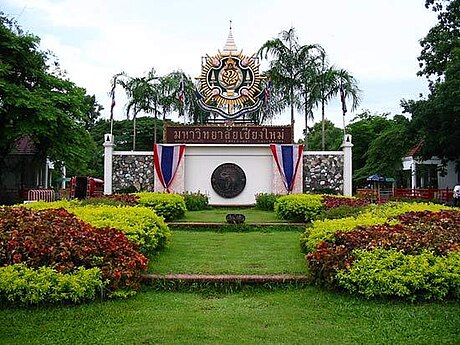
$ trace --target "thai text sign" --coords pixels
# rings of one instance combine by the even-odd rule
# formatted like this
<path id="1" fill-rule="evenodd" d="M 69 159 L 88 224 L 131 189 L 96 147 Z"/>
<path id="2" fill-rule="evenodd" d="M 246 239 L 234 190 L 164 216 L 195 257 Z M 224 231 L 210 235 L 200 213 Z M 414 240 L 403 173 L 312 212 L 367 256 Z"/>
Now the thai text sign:
<path id="1" fill-rule="evenodd" d="M 246 125 L 217 125 L 211 126 L 201 125 L 179 126 L 165 126 L 164 143 L 201 144 L 288 144 L 292 144 L 293 140 L 293 133 L 292 126 L 268 126 Z"/>

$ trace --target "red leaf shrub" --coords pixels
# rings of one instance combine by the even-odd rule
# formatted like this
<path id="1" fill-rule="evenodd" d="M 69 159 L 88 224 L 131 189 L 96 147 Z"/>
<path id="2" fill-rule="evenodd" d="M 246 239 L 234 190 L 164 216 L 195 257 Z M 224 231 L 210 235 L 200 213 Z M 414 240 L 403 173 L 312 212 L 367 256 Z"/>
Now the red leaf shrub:
<path id="1" fill-rule="evenodd" d="M 138 290 L 142 272 L 147 269 L 147 258 L 137 252 L 135 247 L 120 230 L 112 228 L 96 228 L 80 220 L 64 209 L 48 209 L 37 211 L 24 208 L 6 208 L 0 208 L 0 266 L 20 263 L 24 263 L 31 267 L 37 268 L 43 266 L 51 267 L 62 273 L 69 273 L 76 267 L 83 267 L 88 268 L 97 267 L 101 269 L 102 277 L 109 280 L 108 288 L 112 291 L 122 288 L 134 288 Z"/>
<path id="2" fill-rule="evenodd" d="M 368 200 L 348 197 L 340 197 L 328 195 L 324 195 L 322 201 L 322 203 L 326 209 L 336 208 L 341 206 L 356 207 L 360 207 L 369 205 L 370 203 Z"/>
<path id="3" fill-rule="evenodd" d="M 444 255 L 451 251 L 460 249 L 460 211 L 447 210 L 449 211 L 433 212 L 428 211 L 418 212 L 410 212 L 397 217 L 401 224 L 391 225 L 387 224 L 370 226 L 358 226 L 354 230 L 345 232 L 339 231 L 335 233 L 333 242 L 320 242 L 314 251 L 309 253 L 306 257 L 312 277 L 318 282 L 328 285 L 333 283 L 337 271 L 348 267 L 353 264 L 354 259 L 352 251 L 356 249 L 371 250 L 379 248 L 386 249 L 395 249 L 407 254 L 419 254 L 424 249 L 432 250 L 437 255 Z"/>

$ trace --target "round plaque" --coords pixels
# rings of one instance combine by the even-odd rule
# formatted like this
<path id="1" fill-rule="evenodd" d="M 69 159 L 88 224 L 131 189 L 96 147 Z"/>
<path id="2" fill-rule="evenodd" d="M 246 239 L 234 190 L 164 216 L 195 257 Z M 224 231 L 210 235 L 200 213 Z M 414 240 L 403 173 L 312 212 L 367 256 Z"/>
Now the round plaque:
<path id="1" fill-rule="evenodd" d="M 246 177 L 244 171 L 237 165 L 233 163 L 224 163 L 217 167 L 213 172 L 211 178 L 211 183 L 212 187 L 217 194 L 225 198 L 233 198 L 237 196 L 244 190 L 246 183 Z"/>

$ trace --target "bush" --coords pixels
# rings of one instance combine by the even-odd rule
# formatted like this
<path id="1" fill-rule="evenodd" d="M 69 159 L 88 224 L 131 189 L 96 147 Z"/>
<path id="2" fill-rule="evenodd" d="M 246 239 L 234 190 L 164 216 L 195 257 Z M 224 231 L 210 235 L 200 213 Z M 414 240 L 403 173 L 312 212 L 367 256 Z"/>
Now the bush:
<path id="1" fill-rule="evenodd" d="M 276 194 L 270 193 L 258 193 L 260 194 L 256 194 L 256 208 L 261 210 L 272 211 L 274 210 L 274 205 L 276 201 L 276 200 L 281 196 Z"/>
<path id="2" fill-rule="evenodd" d="M 199 192 L 195 192 L 197 193 L 186 193 L 181 195 L 184 197 L 186 208 L 189 211 L 195 211 L 204 210 L 209 208 L 209 199 L 207 195 Z"/>
<path id="3" fill-rule="evenodd" d="M 157 214 L 163 217 L 166 221 L 170 221 L 175 219 L 179 219 L 184 217 L 186 209 L 185 201 L 183 196 L 178 194 L 159 193 L 147 192 L 142 192 L 134 194 L 139 196 L 139 201 L 140 205 L 147 207 L 153 208 Z"/>
<path id="4" fill-rule="evenodd" d="M 80 203 L 82 206 L 91 205 L 98 205 L 121 206 L 135 206 L 139 204 L 139 197 L 133 194 L 114 194 L 110 195 L 102 195 L 93 197 L 86 199 L 81 200 Z"/>
<path id="5" fill-rule="evenodd" d="M 162 217 L 158 216 L 153 210 L 145 207 L 119 207 L 99 205 L 84 207 L 75 207 L 69 210 L 79 218 L 95 227 L 108 227 L 115 228 L 124 232 L 127 238 L 139 246 L 139 251 L 144 254 L 151 254 L 156 251 L 163 249 L 169 242 L 171 237 L 171 232 Z"/>
<path id="6" fill-rule="evenodd" d="M 88 269 L 96 267 L 100 269 L 103 281 L 108 281 L 106 287 L 110 296 L 117 289 L 138 289 L 140 285 L 141 275 L 147 268 L 147 258 L 135 250 L 135 245 L 130 242 L 122 232 L 113 228 L 96 228 L 80 220 L 75 216 L 64 209 L 50 209 L 35 211 L 21 207 L 19 208 L 0 208 L 0 266 L 23 263 L 32 268 L 38 268 L 44 266 L 52 267 L 61 273 L 71 273 L 77 267 L 83 267 Z"/>
<path id="7" fill-rule="evenodd" d="M 344 205 L 332 208 L 323 210 L 317 218 L 317 220 L 334 219 L 339 219 L 343 218 L 352 217 L 356 218 L 360 214 L 364 212 L 365 208 L 366 207 L 362 207 L 350 206 L 349 206 Z"/>
<path id="8" fill-rule="evenodd" d="M 0 299 L 3 303 L 20 304 L 35 304 L 48 303 L 67 302 L 78 303 L 89 300 L 94 300 L 103 290 L 104 285 L 101 277 L 101 273 L 99 268 L 86 269 L 82 267 L 78 267 L 69 273 L 61 273 L 49 267 L 29 268 L 24 264 L 16 264 L 3 267 L 0 267 Z"/>
<path id="9" fill-rule="evenodd" d="M 325 209 L 329 210 L 330 209 L 339 207 L 343 206 L 354 207 L 361 207 L 369 205 L 370 203 L 368 200 L 351 197 L 339 196 L 324 195 L 322 201 L 323 204 Z"/>
<path id="10" fill-rule="evenodd" d="M 449 208 L 441 205 L 425 204 L 399 203 L 387 203 L 380 205 L 370 205 L 366 207 L 362 213 L 356 216 L 339 219 L 314 220 L 312 226 L 307 228 L 301 238 L 301 247 L 303 252 L 307 253 L 313 251 L 318 243 L 325 241 L 331 241 L 334 237 L 335 232 L 339 231 L 350 231 L 360 225 L 372 225 L 383 224 L 387 222 L 391 224 L 397 223 L 396 217 L 402 214 L 412 211 L 421 211 L 428 210 L 434 212 Z"/>
<path id="11" fill-rule="evenodd" d="M 336 275 L 338 271 L 349 269 L 354 266 L 355 256 L 355 250 L 372 251 L 376 249 L 396 250 L 406 255 L 420 255 L 427 251 L 437 256 L 445 256 L 451 252 L 460 250 L 460 212 L 448 210 L 436 213 L 432 212 L 410 212 L 399 217 L 400 223 L 392 225 L 386 224 L 367 226 L 359 226 L 351 231 L 337 231 L 330 242 L 322 241 L 317 245 L 315 250 L 306 256 L 312 278 L 318 283 L 326 285 L 336 285 Z"/>
<path id="12" fill-rule="evenodd" d="M 169 242 L 172 234 L 162 218 L 156 214 L 154 210 L 146 207 L 118 207 L 101 204 L 93 204 L 93 206 L 82 206 L 82 202 L 77 200 L 71 201 L 43 202 L 36 202 L 25 205 L 25 207 L 37 210 L 44 209 L 57 208 L 61 207 L 74 214 L 82 220 L 96 227 L 112 227 L 124 232 L 128 239 L 139 246 L 139 251 L 146 255 L 164 248 Z"/>
<path id="13" fill-rule="evenodd" d="M 307 194 L 292 194 L 279 197 L 275 203 L 274 210 L 279 218 L 290 221 L 307 222 L 311 221 L 316 218 L 321 211 L 322 207 L 321 201 L 322 197 L 321 195 Z"/>
<path id="14" fill-rule="evenodd" d="M 377 249 L 372 251 L 356 250 L 353 254 L 356 258 L 351 268 L 339 271 L 337 275 L 338 285 L 353 293 L 360 294 L 368 298 L 375 297 L 397 296 L 412 300 L 418 299 L 433 300 L 441 300 L 447 297 L 460 298 L 460 251 L 451 252 L 444 256 L 437 256 L 428 251 L 423 251 L 417 255 L 406 255 L 400 251 L 394 250 Z"/>

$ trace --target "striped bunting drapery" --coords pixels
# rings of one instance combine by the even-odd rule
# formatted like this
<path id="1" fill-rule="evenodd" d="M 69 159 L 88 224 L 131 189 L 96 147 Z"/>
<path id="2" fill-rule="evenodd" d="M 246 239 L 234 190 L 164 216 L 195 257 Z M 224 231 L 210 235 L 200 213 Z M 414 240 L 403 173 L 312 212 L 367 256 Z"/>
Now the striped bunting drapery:
<path id="1" fill-rule="evenodd" d="M 302 159 L 303 151 L 303 145 L 288 145 L 270 144 L 271 150 L 286 189 L 288 193 L 292 192 L 294 185 L 295 179 L 298 171 L 299 165 Z"/>
<path id="2" fill-rule="evenodd" d="M 173 181 L 177 171 L 177 169 L 181 161 L 185 151 L 185 145 L 168 145 L 154 144 L 154 162 L 155 170 L 160 181 L 162 185 L 167 192 L 170 192 L 169 188 Z"/>

